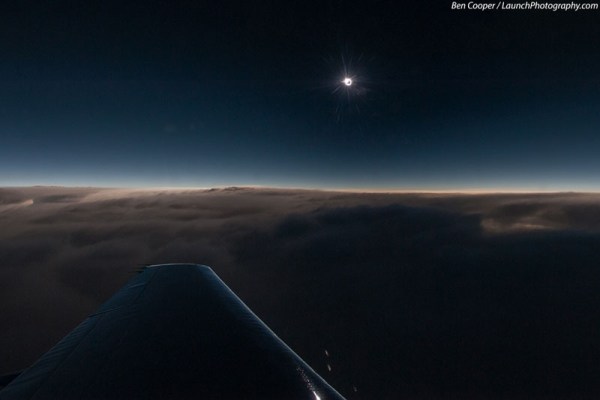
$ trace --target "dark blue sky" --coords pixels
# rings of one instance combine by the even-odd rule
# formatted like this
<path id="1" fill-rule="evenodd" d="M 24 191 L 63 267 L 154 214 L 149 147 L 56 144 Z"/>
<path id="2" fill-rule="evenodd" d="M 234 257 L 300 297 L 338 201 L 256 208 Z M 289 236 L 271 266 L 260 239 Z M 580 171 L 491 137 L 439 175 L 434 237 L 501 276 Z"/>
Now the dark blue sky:
<path id="1" fill-rule="evenodd" d="M 51 2 L 24 1 L 0 7 L 0 185 L 177 186 L 262 185 L 345 188 L 508 189 L 597 190 L 600 167 L 600 51 L 599 11 L 560 12 L 539 11 L 501 12 L 450 11 L 450 2 L 396 1 L 364 2 L 192 2 Z M 332 94 L 343 77 L 343 60 L 357 82 L 347 94 L 343 88 Z"/>

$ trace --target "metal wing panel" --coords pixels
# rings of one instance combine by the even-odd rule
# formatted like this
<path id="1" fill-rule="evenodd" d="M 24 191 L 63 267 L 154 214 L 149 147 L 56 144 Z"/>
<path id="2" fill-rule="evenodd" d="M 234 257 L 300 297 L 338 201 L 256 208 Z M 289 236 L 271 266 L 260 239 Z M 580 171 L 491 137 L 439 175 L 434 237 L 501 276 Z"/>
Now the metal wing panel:
<path id="1" fill-rule="evenodd" d="M 0 399 L 164 399 L 290 399 L 321 400 L 344 399 L 292 351 L 234 295 L 209 267 L 186 264 L 172 264 L 146 268 L 31 367 L 26 370 L 0 393 Z"/>

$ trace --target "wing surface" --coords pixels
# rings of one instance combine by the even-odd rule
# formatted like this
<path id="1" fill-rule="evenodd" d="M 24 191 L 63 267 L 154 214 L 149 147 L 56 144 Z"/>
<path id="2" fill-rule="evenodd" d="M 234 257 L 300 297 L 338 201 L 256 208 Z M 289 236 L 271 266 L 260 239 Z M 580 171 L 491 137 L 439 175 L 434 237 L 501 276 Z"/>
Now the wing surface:
<path id="1" fill-rule="evenodd" d="M 35 363 L 21 374 L 0 392 L 1 400 L 52 399 L 220 399 L 344 400 L 342 396 L 331 387 L 265 325 L 217 276 L 209 267 L 191 264 L 167 264 L 147 267 Z"/>

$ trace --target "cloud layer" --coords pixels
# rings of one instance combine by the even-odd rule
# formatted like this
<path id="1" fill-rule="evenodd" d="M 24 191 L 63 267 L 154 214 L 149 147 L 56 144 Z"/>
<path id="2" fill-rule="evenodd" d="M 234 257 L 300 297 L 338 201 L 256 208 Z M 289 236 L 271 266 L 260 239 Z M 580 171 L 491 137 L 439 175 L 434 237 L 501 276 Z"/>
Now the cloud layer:
<path id="1" fill-rule="evenodd" d="M 348 398 L 557 398 L 594 397 L 599 394 L 600 324 L 600 196 L 589 194 L 514 194 L 480 195 L 424 194 L 369 194 L 237 188 L 201 191 L 150 191 L 48 188 L 0 189 L 0 320 L 0 373 L 26 367 L 113 293 L 142 265 L 169 262 L 196 262 L 210 265 L 240 297 L 310 364 Z"/>

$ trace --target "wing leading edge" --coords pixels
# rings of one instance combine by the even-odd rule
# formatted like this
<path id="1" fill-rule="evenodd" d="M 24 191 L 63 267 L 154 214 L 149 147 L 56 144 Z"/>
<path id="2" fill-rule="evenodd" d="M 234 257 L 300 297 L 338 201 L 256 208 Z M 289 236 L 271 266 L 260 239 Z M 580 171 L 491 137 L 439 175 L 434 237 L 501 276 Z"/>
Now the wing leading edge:
<path id="1" fill-rule="evenodd" d="M 342 396 L 331 387 L 265 325 L 217 276 L 209 267 L 191 264 L 166 264 L 146 268 L 35 363 L 0 392 L 0 399 L 223 399 L 343 400 Z"/>

